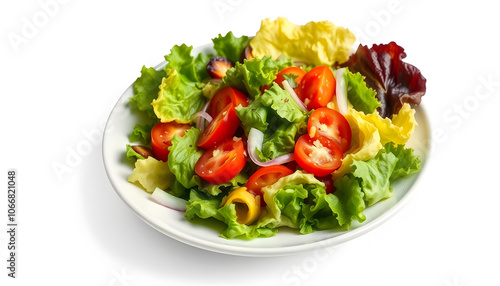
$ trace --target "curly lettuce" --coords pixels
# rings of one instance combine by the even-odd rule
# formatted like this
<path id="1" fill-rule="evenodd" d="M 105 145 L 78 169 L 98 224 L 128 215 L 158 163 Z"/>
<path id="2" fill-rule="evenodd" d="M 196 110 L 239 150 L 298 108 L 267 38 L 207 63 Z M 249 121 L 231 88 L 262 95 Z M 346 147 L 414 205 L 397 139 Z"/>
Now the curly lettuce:
<path id="1" fill-rule="evenodd" d="M 199 158 L 203 155 L 203 151 L 197 147 L 197 141 L 200 134 L 200 130 L 193 127 L 186 131 L 183 137 L 176 135 L 171 139 L 172 144 L 169 148 L 168 164 L 170 171 L 174 174 L 176 178 L 184 188 L 189 189 L 198 186 L 201 179 L 195 172 L 195 166 Z"/>
<path id="2" fill-rule="evenodd" d="M 282 58 L 278 60 L 274 60 L 269 56 L 265 56 L 261 58 L 254 58 L 250 60 L 245 60 L 243 64 L 238 62 L 235 65 L 235 66 L 227 71 L 225 76 L 222 80 L 222 87 L 227 86 L 231 86 L 243 91 L 246 91 L 250 98 L 254 99 L 261 94 L 261 86 L 270 85 L 273 81 L 280 70 L 287 67 L 292 66 L 293 63 L 291 59 L 287 58 Z"/>
<path id="3" fill-rule="evenodd" d="M 157 98 L 152 103 L 156 116 L 163 122 L 168 122 L 175 121 L 179 123 L 190 123 L 194 114 L 198 112 L 202 108 L 205 103 L 206 99 L 203 94 L 202 89 L 195 83 L 183 80 L 181 75 L 174 69 L 168 70 L 168 77 L 164 78 L 160 86 L 160 90 Z"/>
<path id="4" fill-rule="evenodd" d="M 131 106 L 136 108 L 141 111 L 145 113 L 150 119 L 157 120 L 157 118 L 151 105 L 152 101 L 157 98 L 159 90 L 159 86 L 161 83 L 163 78 L 166 77 L 166 70 L 157 70 L 151 67 L 147 68 L 143 65 L 141 72 L 141 76 L 134 81 L 133 90 L 133 95 L 130 99 Z"/>
<path id="5" fill-rule="evenodd" d="M 224 36 L 220 34 L 215 38 L 212 39 L 213 44 L 215 49 L 218 56 L 222 56 L 228 59 L 233 63 L 235 63 L 239 61 L 242 53 L 248 45 L 249 41 L 249 36 L 235 37 L 231 31 Z"/>
<path id="6" fill-rule="evenodd" d="M 175 180 L 175 178 L 171 171 L 170 172 L 169 166 L 166 162 L 160 161 L 152 157 L 147 157 L 149 158 L 137 160 L 132 174 L 128 177 L 128 181 L 132 183 L 138 183 L 146 192 L 151 193 L 157 188 L 165 190 L 171 186 Z"/>
<path id="7" fill-rule="evenodd" d="M 336 63 L 342 63 L 348 60 L 350 51 L 356 39 L 353 33 L 347 29 L 335 25 L 329 21 L 311 22 L 304 25 L 295 25 L 285 18 L 280 17 L 273 21 L 269 19 L 264 19 L 261 23 L 260 29 L 255 36 L 250 42 L 253 54 L 258 57 L 263 57 L 270 54 L 274 60 L 282 56 L 294 58 L 296 60 L 301 61 L 315 65 L 332 65 Z"/>

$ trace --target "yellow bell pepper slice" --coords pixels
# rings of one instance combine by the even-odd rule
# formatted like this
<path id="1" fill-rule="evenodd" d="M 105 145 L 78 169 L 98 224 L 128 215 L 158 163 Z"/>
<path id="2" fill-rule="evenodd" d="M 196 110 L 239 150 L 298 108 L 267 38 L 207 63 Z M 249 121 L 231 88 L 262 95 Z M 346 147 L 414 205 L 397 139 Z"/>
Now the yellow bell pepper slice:
<path id="1" fill-rule="evenodd" d="M 255 197 L 250 193 L 248 192 L 246 187 L 241 187 L 231 192 L 223 202 L 223 206 L 225 206 L 234 203 L 237 217 L 237 223 L 249 225 L 254 222 L 259 218 L 260 214 L 260 196 Z"/>

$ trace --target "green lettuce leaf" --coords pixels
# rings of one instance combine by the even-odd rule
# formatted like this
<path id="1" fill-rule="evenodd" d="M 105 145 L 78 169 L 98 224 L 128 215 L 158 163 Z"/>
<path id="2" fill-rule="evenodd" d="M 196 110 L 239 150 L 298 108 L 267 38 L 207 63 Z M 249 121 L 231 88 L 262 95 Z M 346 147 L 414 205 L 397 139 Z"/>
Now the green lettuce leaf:
<path id="1" fill-rule="evenodd" d="M 238 62 L 243 51 L 249 42 L 249 38 L 246 36 L 239 37 L 235 37 L 231 31 L 223 37 L 220 33 L 217 38 L 212 39 L 217 55 L 222 56 L 228 59 L 233 63 Z"/>
<path id="2" fill-rule="evenodd" d="M 203 94 L 202 89 L 198 83 L 186 81 L 175 69 L 170 69 L 168 72 L 168 77 L 163 79 L 157 99 L 152 102 L 155 114 L 163 122 L 176 121 L 180 123 L 190 123 L 192 116 L 202 108 L 206 101 L 206 99 Z"/>
<path id="3" fill-rule="evenodd" d="M 343 207 L 336 210 L 338 220 L 340 225 L 349 225 L 355 218 L 358 222 L 362 222 L 366 220 L 366 218 L 363 212 L 366 207 L 364 199 L 364 194 L 358 180 L 353 176 L 346 175 L 334 181 L 335 190 L 334 194 L 338 199 Z"/>
<path id="4" fill-rule="evenodd" d="M 280 117 L 285 119 L 291 122 L 296 122 L 303 121 L 305 116 L 304 113 L 293 99 L 289 93 L 280 87 L 277 83 L 273 82 L 272 86 L 262 94 L 262 95 L 259 99 L 262 101 L 263 105 L 272 108 Z"/>
<path id="5" fill-rule="evenodd" d="M 164 57 L 167 62 L 165 70 L 173 69 L 177 70 L 180 77 L 183 81 L 190 82 L 200 82 L 209 76 L 206 70 L 206 66 L 210 58 L 210 56 L 202 53 L 198 54 L 196 58 L 191 55 L 192 47 L 184 44 L 180 46 L 177 45 L 172 48 L 169 54 Z"/>
<path id="6" fill-rule="evenodd" d="M 305 234 L 310 233 L 316 230 L 321 230 L 339 228 L 340 226 L 338 216 L 338 212 L 343 212 L 345 207 L 340 204 L 338 197 L 326 194 L 325 188 L 317 185 L 308 185 L 309 189 L 309 197 L 313 199 L 308 203 L 304 202 L 302 206 L 302 213 L 303 217 L 300 222 L 300 233 Z M 344 225 L 344 229 L 349 229 L 350 221 Z"/>
<path id="7" fill-rule="evenodd" d="M 167 160 L 169 168 L 181 185 L 188 189 L 198 186 L 201 181 L 200 177 L 195 174 L 195 166 L 199 158 L 203 155 L 203 151 L 197 147 L 197 141 L 200 134 L 200 130 L 193 127 L 186 131 L 183 137 L 176 135 L 172 139 L 172 146 L 168 147 L 170 152 Z"/>
<path id="8" fill-rule="evenodd" d="M 227 182 L 220 184 L 209 184 L 201 186 L 200 186 L 199 190 L 203 192 L 205 192 L 213 196 L 216 196 L 222 193 L 226 195 L 231 191 L 240 187 L 244 186 L 248 180 L 248 176 L 247 175 L 243 173 L 239 173 L 233 178 Z"/>
<path id="9" fill-rule="evenodd" d="M 278 230 L 265 227 L 260 227 L 254 224 L 249 226 L 238 223 L 234 204 L 230 204 L 223 207 L 220 207 L 222 201 L 223 195 L 213 196 L 209 194 L 192 189 L 190 193 L 190 197 L 186 205 L 187 209 L 185 213 L 185 216 L 188 220 L 193 221 L 197 218 L 206 219 L 212 218 L 225 224 L 226 228 L 221 231 L 220 236 L 227 239 L 232 239 L 236 238 L 249 240 L 258 237 L 269 237 L 275 235 Z"/>
<path id="10" fill-rule="evenodd" d="M 313 175 L 300 171 L 298 171 L 293 174 L 282 178 L 272 185 L 264 187 L 262 190 L 267 206 L 268 213 L 259 220 L 258 226 L 273 228 L 282 226 L 286 226 L 298 229 L 303 234 L 312 232 L 316 230 L 333 229 L 349 229 L 353 218 L 361 222 L 365 220 L 365 216 L 361 213 L 365 208 L 365 203 L 363 199 L 363 194 L 359 185 L 356 179 L 351 180 L 348 178 L 338 181 L 337 188 L 342 187 L 342 191 L 338 189 L 334 194 L 327 194 L 323 183 L 317 180 Z"/>
<path id="11" fill-rule="evenodd" d="M 255 128 L 263 132 L 267 131 L 268 124 L 267 120 L 269 108 L 265 107 L 260 100 L 255 100 L 246 107 L 240 105 L 235 108 L 237 115 L 240 120 L 244 130 L 244 131 L 247 136 L 251 128 Z"/>
<path id="12" fill-rule="evenodd" d="M 278 84 L 273 83 L 271 87 L 246 107 L 237 106 L 236 112 L 244 128 L 246 136 L 252 127 L 264 132 L 264 141 L 261 151 L 256 152 L 262 160 L 267 161 L 294 151 L 295 141 L 298 135 L 306 133 L 307 120 L 307 116 L 297 105 L 286 91 L 280 88 Z"/>
<path id="13" fill-rule="evenodd" d="M 129 141 L 132 142 L 141 142 L 142 144 L 149 145 L 151 142 L 151 130 L 155 124 L 153 123 L 151 124 L 136 124 L 132 132 L 129 136 Z"/>
<path id="14" fill-rule="evenodd" d="M 159 90 L 159 86 L 161 83 L 163 78 L 166 77 L 166 70 L 160 70 L 158 71 L 153 68 L 147 68 L 143 65 L 141 72 L 141 76 L 134 82 L 133 89 L 133 95 L 130 99 L 130 103 L 132 107 L 135 107 L 141 111 L 145 112 L 149 118 L 157 120 L 156 116 L 151 105 L 152 101 L 157 98 Z"/>
<path id="15" fill-rule="evenodd" d="M 132 145 L 127 144 L 126 147 L 126 157 L 129 159 L 137 160 L 138 159 L 145 159 L 145 158 L 134 150 L 131 146 Z"/>
<path id="16" fill-rule="evenodd" d="M 249 240 L 253 239 L 257 237 L 270 237 L 275 235 L 279 231 L 276 229 L 270 229 L 266 227 L 260 227 L 255 224 L 249 225 L 241 224 L 237 222 L 237 217 L 235 208 L 235 204 L 228 204 L 218 210 L 218 214 L 222 216 L 227 227 L 220 234 L 221 238 L 232 239 L 236 238 L 240 239 Z"/>
<path id="17" fill-rule="evenodd" d="M 302 121 L 296 122 L 289 122 L 286 120 L 273 120 L 264 134 L 264 141 L 262 145 L 262 156 L 264 157 L 265 161 L 270 160 L 289 153 L 293 152 L 295 146 L 296 138 L 305 133 L 307 128 L 307 122 L 306 117 L 303 117 Z"/>
<path id="18" fill-rule="evenodd" d="M 406 176 L 412 173 L 420 171 L 420 159 L 414 154 L 414 150 L 410 148 L 405 148 L 404 145 L 398 145 L 396 146 L 389 141 L 385 146 L 385 151 L 394 154 L 398 159 L 390 178 L 391 182 L 398 178 Z"/>
<path id="19" fill-rule="evenodd" d="M 362 111 L 366 114 L 370 114 L 374 112 L 381 104 L 376 97 L 376 91 L 366 86 L 365 77 L 358 72 L 352 73 L 346 68 L 344 75 L 346 81 L 347 87 L 347 96 L 349 101 L 357 111 Z"/>
<path id="20" fill-rule="evenodd" d="M 222 200 L 222 196 L 212 196 L 208 194 L 200 192 L 193 188 L 190 192 L 190 196 L 189 200 L 186 204 L 187 208 L 185 212 L 185 217 L 189 220 L 193 220 L 197 217 L 203 219 L 214 218 L 223 221 L 223 217 L 217 213 Z"/>
<path id="21" fill-rule="evenodd" d="M 293 62 L 290 58 L 282 58 L 278 60 L 273 60 L 269 55 L 262 58 L 254 58 L 250 60 L 245 60 L 243 64 L 237 62 L 234 67 L 228 70 L 225 76 L 222 80 L 222 86 L 231 86 L 247 92 L 250 98 L 254 99 L 261 94 L 260 87 L 266 85 L 270 85 L 276 77 L 277 73 L 282 69 L 286 67 L 292 66 Z"/>
<path id="22" fill-rule="evenodd" d="M 381 200 L 386 199 L 392 196 L 392 188 L 390 184 L 393 180 L 417 171 L 420 169 L 420 160 L 414 154 L 413 150 L 409 148 L 405 150 L 404 145 L 395 146 L 389 141 L 377 154 L 374 158 L 364 161 L 354 160 L 351 166 L 352 172 L 347 174 L 357 178 L 364 193 L 364 198 L 368 206 L 370 206 Z"/>
<path id="23" fill-rule="evenodd" d="M 379 152 L 375 157 L 367 161 L 363 161 L 353 160 L 351 167 L 353 176 L 354 176 L 362 180 L 361 184 L 368 206 L 370 206 L 379 201 L 388 198 L 392 196 L 392 187 L 390 187 L 390 178 L 398 159 L 395 155 L 391 153 Z"/>
<path id="24" fill-rule="evenodd" d="M 290 221 L 294 228 L 298 228 L 301 220 L 303 218 L 302 209 L 303 204 L 305 199 L 309 196 L 309 191 L 301 184 L 297 185 L 288 185 L 284 186 L 278 191 L 274 197 L 274 201 L 280 210 L 282 215 L 286 216 Z"/>

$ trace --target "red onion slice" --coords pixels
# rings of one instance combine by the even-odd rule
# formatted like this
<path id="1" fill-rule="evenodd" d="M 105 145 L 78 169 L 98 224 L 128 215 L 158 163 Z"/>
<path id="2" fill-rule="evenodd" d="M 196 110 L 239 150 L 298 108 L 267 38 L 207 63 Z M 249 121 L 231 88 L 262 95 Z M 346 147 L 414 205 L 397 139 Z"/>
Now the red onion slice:
<path id="1" fill-rule="evenodd" d="M 176 197 L 163 190 L 159 188 L 156 188 L 153 192 L 151 196 L 151 200 L 152 199 L 159 204 L 173 210 L 182 212 L 186 211 L 187 207 L 186 206 L 186 200 Z"/>
<path id="2" fill-rule="evenodd" d="M 307 112 L 308 112 L 308 110 L 305 104 L 302 102 L 288 82 L 285 79 L 282 83 L 284 88 L 291 96 L 302 111 Z"/>
<path id="3" fill-rule="evenodd" d="M 266 162 L 260 162 L 256 153 L 256 148 L 261 151 L 264 136 L 263 132 L 255 128 L 251 128 L 248 136 L 247 149 L 249 156 L 254 163 L 259 166 L 266 167 L 266 166 L 279 165 L 293 161 L 294 161 L 294 157 L 293 152 L 276 158 Z"/>
<path id="4" fill-rule="evenodd" d="M 192 120 L 196 122 L 196 127 L 202 131 L 203 131 L 205 127 L 204 120 L 206 120 L 209 124 L 213 119 L 206 111 L 210 102 L 210 99 L 202 108 L 201 110 L 193 115 Z"/>

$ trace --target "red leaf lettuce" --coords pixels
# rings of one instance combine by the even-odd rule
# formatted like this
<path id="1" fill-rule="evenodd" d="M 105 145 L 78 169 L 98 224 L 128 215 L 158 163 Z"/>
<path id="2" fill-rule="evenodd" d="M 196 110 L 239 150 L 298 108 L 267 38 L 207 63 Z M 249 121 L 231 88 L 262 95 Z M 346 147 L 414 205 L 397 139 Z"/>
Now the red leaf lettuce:
<path id="1" fill-rule="evenodd" d="M 378 109 L 379 114 L 385 118 L 397 114 L 404 103 L 408 103 L 418 105 L 426 90 L 426 80 L 422 75 L 419 69 L 412 65 L 402 61 L 407 56 L 403 48 L 399 46 L 394 41 L 388 44 L 374 45 L 370 48 L 360 44 L 355 54 L 351 55 L 348 61 L 341 66 L 348 67 L 351 72 L 358 72 L 364 76 L 367 86 L 373 89 L 377 92 L 377 98 L 381 105 Z"/>

